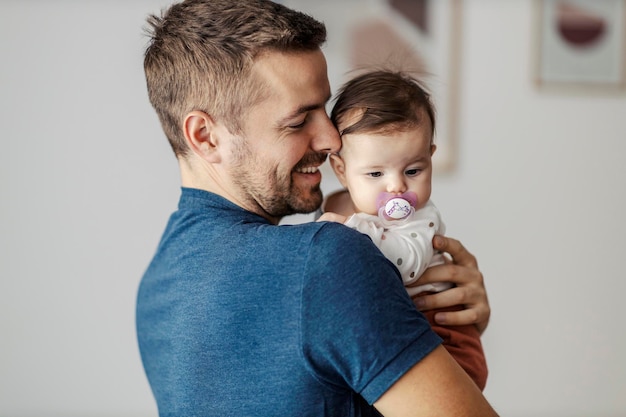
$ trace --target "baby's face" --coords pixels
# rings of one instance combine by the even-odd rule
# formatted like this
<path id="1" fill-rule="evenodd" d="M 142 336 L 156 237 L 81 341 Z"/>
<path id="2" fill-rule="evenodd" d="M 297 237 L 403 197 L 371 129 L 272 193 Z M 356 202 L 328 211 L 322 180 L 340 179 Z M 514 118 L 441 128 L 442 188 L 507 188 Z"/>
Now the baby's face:
<path id="1" fill-rule="evenodd" d="M 358 133 L 343 135 L 342 140 L 341 157 L 335 158 L 332 164 L 339 179 L 348 190 L 357 211 L 374 215 L 378 214 L 377 197 L 382 192 L 400 194 L 411 190 L 417 195 L 418 201 L 416 209 L 422 208 L 431 196 L 432 167 L 431 158 L 436 146 L 431 144 L 431 127 L 427 124 L 409 130 L 384 133 Z"/>

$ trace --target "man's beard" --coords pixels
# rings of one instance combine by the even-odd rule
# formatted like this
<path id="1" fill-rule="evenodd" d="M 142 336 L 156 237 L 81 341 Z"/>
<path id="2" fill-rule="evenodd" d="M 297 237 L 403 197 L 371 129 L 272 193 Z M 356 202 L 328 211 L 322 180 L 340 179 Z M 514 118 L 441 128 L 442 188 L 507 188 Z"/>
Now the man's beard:
<path id="1" fill-rule="evenodd" d="M 277 181 L 273 184 L 289 184 L 285 193 L 282 186 L 274 189 L 278 191 L 273 198 L 267 198 L 266 203 L 265 210 L 274 217 L 282 217 L 298 213 L 310 213 L 318 209 L 321 205 L 323 197 L 319 184 L 311 186 L 306 189 L 301 188 L 297 188 L 294 184 L 290 175 L 288 179 L 283 179 L 282 183 Z"/>
<path id="2" fill-rule="evenodd" d="M 320 207 L 323 197 L 319 184 L 305 189 L 296 187 L 292 179 L 292 172 L 287 176 L 279 178 L 276 171 L 269 171 L 260 176 L 254 175 L 254 178 L 248 178 L 240 176 L 235 179 L 238 184 L 246 193 L 248 197 L 265 212 L 272 217 L 279 219 L 285 216 L 300 213 L 309 213 L 314 211 Z M 264 181 L 262 177 L 266 177 Z"/>
<path id="3" fill-rule="evenodd" d="M 307 154 L 288 174 L 279 174 L 275 167 L 265 167 L 262 161 L 256 160 L 244 140 L 238 150 L 240 153 L 237 158 L 237 163 L 232 172 L 235 184 L 243 190 L 251 205 L 257 206 L 271 217 L 278 219 L 290 215 L 300 213 L 310 213 L 318 209 L 321 205 L 323 197 L 319 184 L 305 188 L 296 186 L 293 180 L 293 175 L 299 167 L 304 167 L 312 165 L 319 165 L 325 161 L 327 155 L 322 153 Z"/>

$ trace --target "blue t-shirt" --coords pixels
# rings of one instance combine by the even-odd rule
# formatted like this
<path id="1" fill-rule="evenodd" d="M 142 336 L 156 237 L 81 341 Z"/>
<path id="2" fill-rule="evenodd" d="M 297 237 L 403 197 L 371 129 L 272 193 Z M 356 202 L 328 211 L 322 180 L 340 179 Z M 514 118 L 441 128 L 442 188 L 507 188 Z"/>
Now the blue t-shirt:
<path id="1" fill-rule="evenodd" d="M 290 226 L 276 226 L 216 195 L 200 190 L 183 188 L 178 210 L 171 217 L 155 255 L 140 284 L 137 303 L 137 334 L 144 367 L 162 417 L 224 416 L 316 416 L 364 416 L 376 414 L 371 406 L 397 379 L 441 342 L 408 297 L 396 268 L 386 259 L 366 236 L 340 224 L 321 222 Z"/>

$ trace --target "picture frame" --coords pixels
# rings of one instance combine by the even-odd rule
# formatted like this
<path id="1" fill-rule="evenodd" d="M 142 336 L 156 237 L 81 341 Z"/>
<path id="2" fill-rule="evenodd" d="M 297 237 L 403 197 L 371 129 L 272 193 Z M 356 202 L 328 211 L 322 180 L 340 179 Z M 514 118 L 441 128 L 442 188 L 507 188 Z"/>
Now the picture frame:
<path id="1" fill-rule="evenodd" d="M 436 111 L 436 122 L 435 143 L 438 149 L 433 157 L 434 175 L 452 172 L 456 166 L 458 155 L 458 130 L 461 57 L 462 0 L 344 0 L 340 2 L 333 0 L 281 0 L 284 5 L 309 14 L 325 23 L 329 38 L 323 50 L 327 58 L 329 77 L 334 92 L 344 83 L 358 73 L 359 68 L 380 67 L 405 70 L 417 76 L 431 94 Z"/>
<path id="2" fill-rule="evenodd" d="M 535 8 L 537 27 L 535 34 L 535 47 L 534 80 L 537 86 L 542 89 L 566 89 L 589 90 L 609 92 L 624 92 L 626 85 L 626 0 L 535 0 Z"/>

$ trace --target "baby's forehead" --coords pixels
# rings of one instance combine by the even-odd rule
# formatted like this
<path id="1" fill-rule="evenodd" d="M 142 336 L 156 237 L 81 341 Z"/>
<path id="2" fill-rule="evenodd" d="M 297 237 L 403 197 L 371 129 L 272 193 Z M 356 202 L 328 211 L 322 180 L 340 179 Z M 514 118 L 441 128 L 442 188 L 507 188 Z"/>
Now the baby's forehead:
<path id="1" fill-rule="evenodd" d="M 345 159 L 357 159 L 361 158 L 372 159 L 382 159 L 390 157 L 405 159 L 414 159 L 430 156 L 432 141 L 426 129 L 426 132 L 423 126 L 409 126 L 397 127 L 370 132 L 351 132 L 342 136 L 342 147 L 338 154 Z"/>

